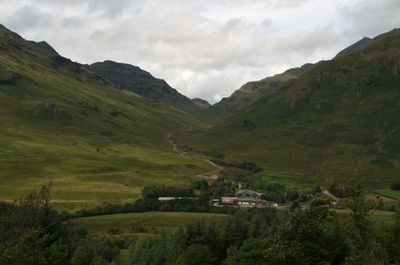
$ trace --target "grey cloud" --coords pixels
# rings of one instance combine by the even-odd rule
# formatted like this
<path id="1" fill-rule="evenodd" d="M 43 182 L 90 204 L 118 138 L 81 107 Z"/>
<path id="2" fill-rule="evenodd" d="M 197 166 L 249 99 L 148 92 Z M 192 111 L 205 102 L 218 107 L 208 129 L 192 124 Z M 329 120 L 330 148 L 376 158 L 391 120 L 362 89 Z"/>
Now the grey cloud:
<path id="1" fill-rule="evenodd" d="M 376 35 L 400 26 L 400 1 L 396 0 L 384 0 L 380 1 L 372 0 L 362 0 L 355 5 L 350 7 L 343 7 L 339 9 L 340 14 L 340 18 L 343 22 L 343 33 L 350 37 L 352 36 L 362 35 L 372 37 Z"/>
<path id="2" fill-rule="evenodd" d="M 24 31 L 28 29 L 28 24 L 30 28 L 41 27 L 46 26 L 46 21 L 42 18 L 48 17 L 50 23 L 51 20 L 50 15 L 45 12 L 43 12 L 33 6 L 34 5 L 29 5 L 29 4 L 15 11 L 15 12 L 8 22 L 9 25 L 15 30 L 20 31 Z"/>
<path id="3" fill-rule="evenodd" d="M 201 97 L 213 102 L 222 97 L 229 95 L 247 81 L 259 79 L 305 63 L 331 58 L 341 49 L 366 35 L 371 36 L 392 28 L 400 21 L 398 0 L 260 0 L 202 0 L 111 0 L 22 0 L 12 1 L 0 0 L 0 22 L 21 34 L 28 39 L 46 40 L 63 55 L 77 61 L 88 63 L 109 59 L 138 65 L 156 76 L 166 80 L 181 92 L 190 97 Z"/>

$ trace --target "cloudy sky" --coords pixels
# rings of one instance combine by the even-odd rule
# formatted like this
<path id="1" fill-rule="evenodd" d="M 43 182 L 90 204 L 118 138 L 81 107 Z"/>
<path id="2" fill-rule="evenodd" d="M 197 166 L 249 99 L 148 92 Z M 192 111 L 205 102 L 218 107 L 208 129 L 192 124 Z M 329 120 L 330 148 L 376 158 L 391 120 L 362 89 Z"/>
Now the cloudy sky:
<path id="1" fill-rule="evenodd" d="M 260 79 L 306 63 L 332 58 L 338 51 L 365 36 L 371 37 L 400 26 L 400 0 L 141 0 L 0 0 L 0 23 L 28 39 L 39 41 L 46 40 L 62 55 L 82 63 L 91 63 L 108 59 L 133 64 L 151 72 L 155 76 L 164 79 L 179 91 L 189 97 L 199 97 L 215 102 L 229 95 L 247 81 Z"/>

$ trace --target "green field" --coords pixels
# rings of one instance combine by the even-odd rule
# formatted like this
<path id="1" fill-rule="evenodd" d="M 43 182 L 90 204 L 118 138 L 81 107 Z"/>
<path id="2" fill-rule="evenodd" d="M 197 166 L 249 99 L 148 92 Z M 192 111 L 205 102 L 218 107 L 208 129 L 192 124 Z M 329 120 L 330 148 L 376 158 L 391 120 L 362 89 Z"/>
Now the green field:
<path id="1" fill-rule="evenodd" d="M 373 215 L 369 217 L 370 219 L 371 220 L 375 222 L 382 222 L 386 224 L 393 224 L 395 222 L 395 218 L 394 220 L 393 216 L 389 215 Z"/>
<path id="2" fill-rule="evenodd" d="M 264 182 L 278 182 L 285 185 L 286 187 L 291 188 L 295 188 L 297 189 L 314 187 L 316 186 L 318 182 L 318 178 L 315 176 L 309 175 L 305 175 L 300 173 L 296 174 L 292 174 L 285 172 L 272 171 L 268 171 L 260 178 Z"/>
<path id="3" fill-rule="evenodd" d="M 389 223 L 394 223 L 395 219 L 394 218 L 394 214 L 395 216 L 396 212 L 387 211 L 379 210 L 373 210 L 368 218 L 373 221 Z M 339 214 L 350 215 L 351 211 L 350 209 L 333 209 L 333 211 Z"/>
<path id="4" fill-rule="evenodd" d="M 72 224 L 86 228 L 91 234 L 105 234 L 111 229 L 117 229 L 120 234 L 134 234 L 136 229 L 141 228 L 146 231 L 161 230 L 168 230 L 175 229 L 179 227 L 184 227 L 190 224 L 196 223 L 197 221 L 212 222 L 221 222 L 230 216 L 222 214 L 206 213 L 173 212 L 147 212 L 143 213 L 136 213 L 120 214 L 106 215 L 91 217 L 85 217 L 72 220 Z"/>
<path id="5" fill-rule="evenodd" d="M 387 189 L 388 190 L 380 190 L 376 191 L 377 194 L 400 201 L 400 191 L 395 190 L 391 190 Z"/>

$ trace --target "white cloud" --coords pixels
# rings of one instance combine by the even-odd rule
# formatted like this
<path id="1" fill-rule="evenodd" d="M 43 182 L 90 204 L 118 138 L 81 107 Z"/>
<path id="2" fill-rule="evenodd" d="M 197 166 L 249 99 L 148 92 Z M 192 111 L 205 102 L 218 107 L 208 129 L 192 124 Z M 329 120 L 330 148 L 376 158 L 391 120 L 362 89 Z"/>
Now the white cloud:
<path id="1" fill-rule="evenodd" d="M 137 65 L 151 72 L 154 76 L 163 78 L 182 93 L 190 97 L 201 97 L 213 102 L 229 95 L 247 81 L 259 79 L 305 63 L 332 58 L 340 49 L 365 36 L 372 36 L 399 26 L 400 16 L 400 2 L 396 0 L 336 0 L 255 0 L 251 1 L 239 0 L 205 0 L 201 1 L 179 0 L 164 1 L 160 0 L 90 0 L 86 1 L 74 0 L 20 0 L 12 1 L 0 0 L 0 22 L 29 39 L 47 41 L 63 55 L 79 62 L 88 63 L 109 59 Z"/>

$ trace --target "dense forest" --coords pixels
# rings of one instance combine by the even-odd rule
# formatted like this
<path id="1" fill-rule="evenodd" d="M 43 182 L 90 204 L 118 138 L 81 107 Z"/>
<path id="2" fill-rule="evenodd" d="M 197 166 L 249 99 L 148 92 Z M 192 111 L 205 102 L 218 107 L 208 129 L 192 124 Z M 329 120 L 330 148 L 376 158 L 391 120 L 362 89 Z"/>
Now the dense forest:
<path id="1" fill-rule="evenodd" d="M 227 265 L 240 264 L 358 264 L 400 264 L 400 214 L 394 217 L 394 222 L 389 224 L 372 221 L 369 217 L 369 213 L 373 206 L 364 196 L 364 190 L 361 184 L 355 182 L 346 188 L 348 206 L 352 210 L 349 215 L 338 214 L 330 210 L 328 200 L 317 194 L 309 199 L 310 207 L 302 210 L 294 204 L 288 211 L 269 208 L 263 209 L 238 209 L 231 212 L 232 217 L 220 224 L 198 222 L 172 232 L 162 232 L 150 237 L 138 237 L 125 239 L 90 237 L 85 229 L 72 225 L 67 219 L 72 217 L 58 213 L 49 206 L 50 187 L 44 185 L 39 192 L 34 192 L 13 204 L 0 203 L 0 264 L 17 265 L 84 265 L 113 264 L 117 265 L 140 264 L 175 264 L 190 265 L 223 264 Z M 143 192 L 149 196 L 156 191 L 162 192 L 166 189 L 154 188 Z"/>

